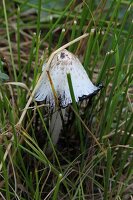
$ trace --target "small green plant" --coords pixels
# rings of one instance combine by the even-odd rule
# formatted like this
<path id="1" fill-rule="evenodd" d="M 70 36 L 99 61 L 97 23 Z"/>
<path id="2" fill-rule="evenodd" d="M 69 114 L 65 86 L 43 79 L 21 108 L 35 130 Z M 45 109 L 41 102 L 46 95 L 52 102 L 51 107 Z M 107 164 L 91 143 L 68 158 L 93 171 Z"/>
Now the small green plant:
<path id="1" fill-rule="evenodd" d="M 1 71 L 3 68 L 3 64 L 4 64 L 0 59 L 0 82 L 6 81 L 9 80 L 9 76 Z"/>

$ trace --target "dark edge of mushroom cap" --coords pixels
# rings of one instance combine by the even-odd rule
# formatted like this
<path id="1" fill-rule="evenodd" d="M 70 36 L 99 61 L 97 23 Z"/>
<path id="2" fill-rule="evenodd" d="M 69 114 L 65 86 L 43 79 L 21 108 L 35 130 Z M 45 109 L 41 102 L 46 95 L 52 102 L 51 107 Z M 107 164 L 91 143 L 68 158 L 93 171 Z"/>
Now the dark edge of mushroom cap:
<path id="1" fill-rule="evenodd" d="M 101 83 L 96 86 L 97 88 L 97 90 L 96 90 L 92 93 L 88 95 L 84 95 L 81 97 L 79 97 L 79 101 L 82 101 L 89 98 L 94 96 L 104 87 L 102 83 Z M 60 107 L 60 108 L 64 109 L 70 105 L 73 103 L 71 103 L 66 106 L 59 105 Z"/>

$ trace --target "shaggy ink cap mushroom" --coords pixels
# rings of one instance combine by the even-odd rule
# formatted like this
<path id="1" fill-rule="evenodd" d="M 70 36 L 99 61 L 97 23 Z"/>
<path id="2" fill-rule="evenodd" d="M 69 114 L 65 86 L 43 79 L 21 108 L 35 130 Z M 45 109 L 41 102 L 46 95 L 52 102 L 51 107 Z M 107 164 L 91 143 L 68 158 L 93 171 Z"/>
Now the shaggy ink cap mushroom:
<path id="1" fill-rule="evenodd" d="M 78 102 L 91 96 L 95 95 L 102 87 L 102 85 L 96 86 L 91 82 L 84 68 L 78 58 L 73 54 L 65 49 L 54 55 L 54 56 L 49 67 L 48 71 L 51 79 L 54 86 L 54 89 L 56 93 L 57 99 L 58 97 L 59 106 L 63 108 L 67 107 L 68 105 L 72 103 L 72 101 L 67 78 L 67 74 L 70 73 L 76 102 Z M 41 78 L 40 84 L 35 94 L 35 100 L 38 101 L 46 101 L 46 103 L 50 105 L 50 108 L 54 108 L 56 106 L 55 97 L 52 90 L 50 81 L 47 73 L 45 73 L 42 79 Z M 46 65 L 46 62 L 43 66 L 42 71 L 43 71 Z"/>

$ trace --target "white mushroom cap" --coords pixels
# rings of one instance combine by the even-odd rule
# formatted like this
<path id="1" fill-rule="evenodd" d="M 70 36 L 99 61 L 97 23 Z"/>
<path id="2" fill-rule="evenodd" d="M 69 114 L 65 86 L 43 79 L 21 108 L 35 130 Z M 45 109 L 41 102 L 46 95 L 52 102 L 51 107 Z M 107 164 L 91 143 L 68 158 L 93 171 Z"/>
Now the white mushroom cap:
<path id="1" fill-rule="evenodd" d="M 93 94 L 100 90 L 100 87 L 97 87 L 93 85 L 88 76 L 84 68 L 77 57 L 65 49 L 56 54 L 53 58 L 50 65 L 48 70 L 53 83 L 54 87 L 59 103 L 60 107 L 67 107 L 72 101 L 70 93 L 69 88 L 67 77 L 67 74 L 70 73 L 76 102 L 80 102 L 78 101 L 83 98 L 87 98 L 88 96 Z M 37 90 L 35 96 L 35 100 L 37 101 L 41 101 L 46 100 L 46 104 L 50 104 L 50 107 L 55 107 L 55 99 L 47 73 L 45 73 L 44 77 L 43 77 Z M 46 64 L 45 63 L 43 67 L 42 71 L 43 70 Z"/>

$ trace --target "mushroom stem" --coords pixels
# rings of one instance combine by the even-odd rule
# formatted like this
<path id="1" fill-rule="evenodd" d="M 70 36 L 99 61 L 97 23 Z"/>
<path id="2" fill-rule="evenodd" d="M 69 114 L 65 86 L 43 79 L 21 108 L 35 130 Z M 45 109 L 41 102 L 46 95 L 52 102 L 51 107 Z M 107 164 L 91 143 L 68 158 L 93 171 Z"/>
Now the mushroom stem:
<path id="1" fill-rule="evenodd" d="M 51 117 L 49 127 L 49 131 L 51 135 L 51 140 L 53 144 L 53 146 L 57 146 L 56 145 L 58 142 L 61 131 L 63 128 L 63 121 L 65 117 L 65 115 L 66 109 L 60 109 L 62 110 L 57 110 L 54 112 L 53 113 Z M 47 150 L 47 152 L 48 154 L 52 152 L 52 149 L 50 144 L 49 143 Z"/>
<path id="2" fill-rule="evenodd" d="M 57 111 L 53 113 L 51 118 L 49 130 L 51 134 L 51 139 L 53 143 L 54 147 L 56 145 L 59 139 L 59 136 L 62 129 L 63 124 L 62 121 L 60 114 L 60 113 L 61 112 Z"/>

